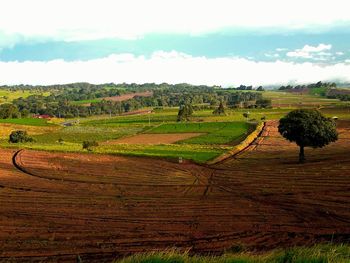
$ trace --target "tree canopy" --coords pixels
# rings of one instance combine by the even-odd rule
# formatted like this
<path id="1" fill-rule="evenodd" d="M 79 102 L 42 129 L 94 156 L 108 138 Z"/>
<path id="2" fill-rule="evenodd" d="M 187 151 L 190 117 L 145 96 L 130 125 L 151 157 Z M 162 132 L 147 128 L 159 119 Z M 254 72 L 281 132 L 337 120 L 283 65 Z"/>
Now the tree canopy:
<path id="1" fill-rule="evenodd" d="M 336 124 L 333 120 L 322 115 L 319 111 L 315 110 L 300 109 L 289 112 L 286 116 L 281 119 L 279 124 L 278 129 L 281 135 L 288 140 L 296 143 L 300 148 L 299 159 L 300 163 L 305 161 L 304 148 L 305 147 L 321 148 L 338 139 L 338 135 L 336 129 Z"/>
<path id="2" fill-rule="evenodd" d="M 12 131 L 9 137 L 9 142 L 12 143 L 18 143 L 29 142 L 33 142 L 33 139 L 30 137 L 28 135 L 26 131 L 18 130 L 16 131 Z"/>
<path id="3" fill-rule="evenodd" d="M 180 105 L 178 114 L 177 121 L 188 121 L 190 116 L 193 114 L 193 109 L 191 104 L 187 103 L 183 105 Z"/>
<path id="4" fill-rule="evenodd" d="M 220 103 L 218 107 L 219 108 L 216 108 L 213 112 L 213 114 L 220 115 L 225 115 L 225 108 L 221 100 Z"/>

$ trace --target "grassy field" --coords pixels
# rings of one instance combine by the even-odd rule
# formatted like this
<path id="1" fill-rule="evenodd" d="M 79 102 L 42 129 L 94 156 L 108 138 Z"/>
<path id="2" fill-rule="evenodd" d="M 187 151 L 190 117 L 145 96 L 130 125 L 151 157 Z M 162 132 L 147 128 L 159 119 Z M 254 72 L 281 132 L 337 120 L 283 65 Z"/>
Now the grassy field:
<path id="1" fill-rule="evenodd" d="M 210 144 L 228 144 L 246 135 L 246 134 L 250 127 L 250 125 L 244 122 L 200 122 L 198 123 L 173 123 L 163 124 L 148 131 L 147 133 L 193 133 L 191 132 L 200 133 L 204 133 L 204 135 L 185 140 L 180 142 L 180 143 L 212 145 Z"/>
<path id="2" fill-rule="evenodd" d="M 177 109 L 166 109 L 166 110 L 152 114 L 150 124 L 148 115 L 130 116 L 123 116 L 112 118 L 107 117 L 92 119 L 81 119 L 81 124 L 69 127 L 64 127 L 54 126 L 57 128 L 48 132 L 29 132 L 36 142 L 32 143 L 27 143 L 16 146 L 20 147 L 41 150 L 75 152 L 84 152 L 82 145 L 82 141 L 98 141 L 100 145 L 92 150 L 96 153 L 120 154 L 127 155 L 164 157 L 176 159 L 180 157 L 202 163 L 218 156 L 230 149 L 229 144 L 237 143 L 245 137 L 252 125 L 242 122 L 209 122 L 187 123 L 176 123 Z M 188 132 L 204 133 L 203 135 L 189 139 L 173 144 L 149 145 L 127 144 L 117 144 L 109 145 L 103 143 L 116 139 L 141 133 L 150 133 L 155 135 L 158 133 L 186 133 Z M 30 125 L 37 124 L 40 131 L 39 124 L 45 125 L 44 120 L 38 119 L 20 119 L 18 120 L 3 120 L 9 123 L 18 123 Z M 212 116 L 210 111 L 196 112 L 195 120 L 205 119 Z M 3 136 L 1 143 L 2 147 L 9 147 L 14 146 L 7 142 L 7 136 Z M 8 128 L 7 133 L 14 129 Z M 237 118 L 233 115 L 232 121 Z M 215 121 L 221 120 L 219 116 Z M 22 129 L 27 126 L 21 126 Z"/>
<path id="3" fill-rule="evenodd" d="M 63 128 L 47 133 L 40 134 L 32 136 L 36 142 L 15 145 L 17 147 L 41 150 L 55 151 L 76 152 L 85 152 L 82 148 L 82 142 L 88 140 L 94 140 L 100 142 L 99 146 L 94 148 L 93 153 L 99 153 L 118 154 L 140 156 L 150 156 L 172 158 L 176 159 L 180 157 L 202 163 L 214 158 L 232 148 L 224 144 L 244 137 L 247 132 L 250 125 L 243 123 L 203 123 L 201 131 L 204 129 L 211 133 L 184 141 L 178 144 L 147 145 L 129 144 L 104 145 L 103 142 L 120 138 L 126 136 L 130 136 L 142 132 L 150 127 L 141 125 L 115 126 L 106 127 L 88 126 L 76 126 Z M 169 124 L 173 126 L 191 126 L 193 130 L 198 124 L 177 124 Z M 4 138 L 0 144 L 5 147 L 12 147 Z M 186 132 L 186 129 L 183 128 L 176 133 Z M 154 127 L 155 131 L 157 131 L 157 127 Z M 164 127 L 159 130 L 158 131 L 164 130 Z"/>
<path id="4" fill-rule="evenodd" d="M 320 245 L 309 248 L 304 248 L 300 247 L 284 250 L 275 251 L 261 254 L 262 255 L 256 255 L 249 253 L 228 253 L 222 256 L 190 256 L 186 253 L 179 253 L 175 251 L 152 253 L 140 255 L 136 255 L 116 262 L 121 263 L 132 263 L 151 262 L 168 263 L 172 262 L 197 263 L 227 263 L 231 262 L 248 263 L 284 263 L 291 262 L 318 263 L 333 262 L 342 263 L 349 262 L 350 258 L 350 248 L 346 245 Z"/>
<path id="5" fill-rule="evenodd" d="M 82 105 L 87 104 L 94 103 L 98 102 L 102 100 L 102 98 L 100 99 L 90 99 L 86 100 L 74 101 L 70 102 L 74 105 Z"/>
<path id="6" fill-rule="evenodd" d="M 1 145 L 5 147 L 12 147 L 7 143 L 8 134 L 15 129 L 27 130 L 35 139 L 35 143 L 20 145 L 20 147 L 42 150 L 59 151 L 70 151 L 83 152 L 81 142 L 91 140 L 98 141 L 100 146 L 94 148 L 94 152 L 116 154 L 176 158 L 180 157 L 200 162 L 204 162 L 214 158 L 228 150 L 228 146 L 237 143 L 244 138 L 251 128 L 247 120 L 258 122 L 262 119 L 271 120 L 278 120 L 293 109 L 307 105 L 308 107 L 321 105 L 320 111 L 329 117 L 336 116 L 340 119 L 350 119 L 350 103 L 333 100 L 325 99 L 317 95 L 302 95 L 283 92 L 265 91 L 264 96 L 272 99 L 273 103 L 276 107 L 269 109 L 226 109 L 226 114 L 221 116 L 213 115 L 212 109 L 196 110 L 191 118 L 190 122 L 184 123 L 176 123 L 178 108 L 167 108 L 154 110 L 153 114 L 122 116 L 96 116 L 78 119 L 80 124 L 70 127 L 64 127 L 59 125 L 60 120 L 56 119 L 55 125 L 42 119 L 10 119 L 0 120 L 1 134 Z M 155 145 L 121 144 L 104 144 L 111 141 L 141 133 L 154 134 L 185 133 L 204 133 L 202 135 L 171 144 Z M 242 113 L 249 113 L 249 117 L 245 118 Z"/>
<path id="7" fill-rule="evenodd" d="M 24 98 L 28 97 L 32 95 L 39 95 L 48 96 L 51 94 L 48 92 L 40 92 L 35 90 L 31 91 L 27 90 L 21 91 L 12 91 L 8 90 L 0 89 L 0 104 L 13 101 L 13 100 L 21 97 Z"/>
<path id="8" fill-rule="evenodd" d="M 254 254 L 246 252 L 227 253 L 221 256 L 191 256 L 187 253 L 182 253 L 175 250 L 165 251 L 167 252 L 156 252 L 145 254 L 141 254 L 130 256 L 130 257 L 115 261 L 115 263 L 149 263 L 153 262 L 160 263 L 346 263 L 350 262 L 350 245 L 318 245 L 309 248 L 303 247 L 298 247 L 282 250 L 277 250 L 260 254 Z"/>
<path id="9" fill-rule="evenodd" d="M 135 134 L 142 131 L 144 129 L 140 126 L 120 127 L 107 127 L 85 126 L 78 126 L 67 127 L 63 128 L 52 133 L 38 135 L 33 137 L 37 143 L 42 144 L 49 144 L 58 142 L 61 138 L 64 142 L 77 143 L 81 144 L 83 141 L 90 140 L 94 140 L 100 142 L 117 139 L 123 136 Z"/>
<path id="10" fill-rule="evenodd" d="M 20 125 L 35 126 L 49 126 L 54 124 L 48 122 L 46 119 L 30 118 L 23 118 L 21 119 L 0 119 L 0 123 L 16 124 Z"/>
<path id="11" fill-rule="evenodd" d="M 303 94 L 295 93 L 280 91 L 268 91 L 262 92 L 264 98 L 271 99 L 274 107 L 317 107 L 321 105 L 324 106 L 330 106 L 343 105 L 344 103 L 336 99 L 330 99 L 319 96 L 326 90 L 319 88 L 321 89 L 314 89 L 311 94 Z"/>

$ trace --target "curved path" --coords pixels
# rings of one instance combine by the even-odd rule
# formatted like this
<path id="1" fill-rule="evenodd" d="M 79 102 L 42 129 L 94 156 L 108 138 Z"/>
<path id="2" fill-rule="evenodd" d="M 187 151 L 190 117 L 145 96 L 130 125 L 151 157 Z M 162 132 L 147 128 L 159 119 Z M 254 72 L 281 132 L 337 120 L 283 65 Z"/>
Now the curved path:
<path id="1" fill-rule="evenodd" d="M 242 246 L 253 249 L 269 249 L 280 246 L 307 245 L 320 241 L 349 242 L 350 228 L 350 177 L 348 173 L 350 166 L 350 123 L 340 123 L 340 141 L 321 150 L 307 150 L 308 163 L 301 165 L 297 163 L 297 148 L 284 140 L 277 134 L 276 123 L 268 122 L 258 139 L 240 154 L 208 167 L 191 164 L 178 164 L 159 159 L 67 153 L 54 153 L 31 151 L 0 150 L 0 259 L 15 257 L 19 260 L 34 259 L 48 261 L 57 259 L 75 261 L 78 257 L 84 261 L 110 262 L 112 258 L 140 251 L 177 247 L 199 253 L 209 252 L 218 253 L 233 247 Z"/>

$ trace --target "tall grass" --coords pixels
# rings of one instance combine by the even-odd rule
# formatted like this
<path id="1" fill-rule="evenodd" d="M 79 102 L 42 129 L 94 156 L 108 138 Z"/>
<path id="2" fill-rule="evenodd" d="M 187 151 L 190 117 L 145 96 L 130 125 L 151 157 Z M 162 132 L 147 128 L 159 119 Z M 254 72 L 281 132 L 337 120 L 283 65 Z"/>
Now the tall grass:
<path id="1" fill-rule="evenodd" d="M 297 247 L 284 250 L 277 250 L 260 254 L 255 254 L 247 252 L 231 253 L 225 254 L 221 256 L 201 256 L 197 255 L 193 256 L 186 252 L 180 252 L 176 250 L 170 250 L 163 252 L 153 252 L 142 254 L 137 254 L 115 261 L 115 263 L 350 263 L 350 245 L 326 245 L 317 245 L 308 248 L 304 247 Z"/>

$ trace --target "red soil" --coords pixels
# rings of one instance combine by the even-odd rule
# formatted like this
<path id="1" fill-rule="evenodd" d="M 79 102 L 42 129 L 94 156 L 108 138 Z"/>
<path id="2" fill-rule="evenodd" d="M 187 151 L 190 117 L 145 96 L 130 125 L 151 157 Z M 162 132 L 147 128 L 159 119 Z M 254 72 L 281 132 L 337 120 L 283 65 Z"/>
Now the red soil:
<path id="1" fill-rule="evenodd" d="M 123 94 L 119 96 L 107 97 L 102 99 L 113 101 L 119 101 L 119 102 L 131 99 L 138 96 L 143 97 L 151 97 L 153 94 L 154 93 L 150 91 L 147 91 L 143 92 L 139 92 L 135 93 Z"/>
<path id="2" fill-rule="evenodd" d="M 46 261 L 59 259 L 73 261 L 79 256 L 84 262 L 100 262 L 131 253 L 173 247 L 178 247 L 196 252 L 210 252 L 217 253 L 236 245 L 242 245 L 252 249 L 269 249 L 282 246 L 307 245 L 321 241 L 348 242 L 350 234 L 350 135 L 350 123 L 339 122 L 340 136 L 339 141 L 323 149 L 305 151 L 308 162 L 302 165 L 297 163 L 297 147 L 281 138 L 276 130 L 276 123 L 270 122 L 266 126 L 261 136 L 247 151 L 212 167 L 205 167 L 193 164 L 177 164 L 157 159 L 66 153 L 54 153 L 31 151 L 22 151 L 17 155 L 16 161 L 27 173 L 16 170 L 12 163 L 14 150 L 0 150 L 0 244 L 1 248 L 0 259 L 15 257 L 21 262 L 29 257 Z"/>
<path id="3" fill-rule="evenodd" d="M 153 94 L 154 93 L 150 91 L 146 91 L 144 92 L 139 92 L 133 93 L 123 94 L 119 96 L 105 97 L 101 99 L 112 101 L 119 102 L 120 102 L 128 100 L 138 96 L 143 97 L 151 97 Z M 92 104 L 90 103 L 85 103 L 87 104 L 82 104 L 82 106 L 89 106 Z"/>

